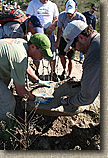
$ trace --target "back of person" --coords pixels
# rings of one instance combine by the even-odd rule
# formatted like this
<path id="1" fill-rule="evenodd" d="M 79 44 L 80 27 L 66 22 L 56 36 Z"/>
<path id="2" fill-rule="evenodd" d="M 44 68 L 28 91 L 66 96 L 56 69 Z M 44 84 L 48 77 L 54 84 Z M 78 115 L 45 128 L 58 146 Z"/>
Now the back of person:
<path id="1" fill-rule="evenodd" d="M 1 40 L 0 41 L 0 77 L 5 84 L 8 85 L 8 84 L 10 80 L 10 78 L 13 78 L 16 83 L 23 85 L 25 80 L 24 81 L 25 77 L 24 74 L 20 73 L 23 72 L 22 69 L 23 68 L 26 73 L 26 69 L 28 65 L 27 64 L 27 42 L 23 39 L 3 39 Z M 20 81 L 21 83 L 18 82 Z"/>
<path id="2" fill-rule="evenodd" d="M 4 25 L 0 26 L 0 39 L 5 38 L 23 38 L 27 40 L 28 41 L 31 35 L 32 33 L 32 35 L 36 33 L 44 33 L 43 28 L 38 17 L 33 15 L 31 17 L 27 17 L 27 15 L 25 20 L 26 21 L 24 21 L 21 23 L 17 21 L 13 21 L 5 23 Z M 27 33 L 30 32 L 30 34 Z"/>
<path id="3" fill-rule="evenodd" d="M 1 23 L 0 30 L 0 39 L 5 38 L 24 38 L 24 34 L 23 30 L 21 26 L 27 18 L 23 12 L 19 9 L 14 9 L 10 10 L 7 14 L 4 15 L 4 14 L 0 16 L 0 25 Z"/>
<path id="4" fill-rule="evenodd" d="M 22 28 L 20 24 L 21 23 L 15 22 L 7 22 L 9 23 L 4 24 L 6 25 L 0 26 L 0 39 L 5 38 L 24 38 L 24 33 Z"/>

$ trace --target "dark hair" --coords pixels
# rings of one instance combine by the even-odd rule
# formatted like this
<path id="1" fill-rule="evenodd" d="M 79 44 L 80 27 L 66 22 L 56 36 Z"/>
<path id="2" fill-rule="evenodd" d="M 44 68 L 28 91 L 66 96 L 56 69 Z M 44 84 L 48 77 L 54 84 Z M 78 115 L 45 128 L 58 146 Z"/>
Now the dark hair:
<path id="1" fill-rule="evenodd" d="M 30 17 L 29 18 L 29 19 L 33 25 L 34 27 L 38 27 L 42 28 L 42 25 L 38 17 L 33 15 Z"/>
<path id="2" fill-rule="evenodd" d="M 86 27 L 88 28 L 86 28 L 80 33 L 83 35 L 87 37 L 91 35 L 94 31 L 94 30 L 91 24 L 90 24 Z"/>
<path id="3" fill-rule="evenodd" d="M 91 5 L 91 9 L 93 7 L 98 8 L 98 5 L 93 3 Z"/>
<path id="4" fill-rule="evenodd" d="M 89 37 L 94 31 L 94 30 L 91 24 L 90 24 L 79 34 L 85 35 L 83 36 Z M 72 44 L 71 45 L 74 49 L 76 45 L 76 43 L 78 40 L 78 35 L 75 39 L 74 37 L 74 40 Z"/>
<path id="5" fill-rule="evenodd" d="M 30 40 L 29 40 L 27 44 L 28 44 L 29 47 L 31 44 L 32 44 Z"/>
<path id="6" fill-rule="evenodd" d="M 29 40 L 27 44 L 28 44 L 29 47 L 31 44 L 34 44 Z M 37 49 L 39 49 L 38 45 L 37 47 L 36 45 Z"/>
<path id="7" fill-rule="evenodd" d="M 77 8 L 77 2 L 74 0 L 73 0 L 75 3 L 75 8 Z M 66 3 L 70 0 L 67 0 L 65 3 L 65 7 L 66 7 Z"/>

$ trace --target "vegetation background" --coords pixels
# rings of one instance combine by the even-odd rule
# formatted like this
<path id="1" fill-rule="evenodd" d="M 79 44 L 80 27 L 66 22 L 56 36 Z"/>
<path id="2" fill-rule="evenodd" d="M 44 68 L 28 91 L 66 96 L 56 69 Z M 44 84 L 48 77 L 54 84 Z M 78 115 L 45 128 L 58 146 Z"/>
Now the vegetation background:
<path id="1" fill-rule="evenodd" d="M 96 17 L 97 15 L 97 31 L 100 32 L 100 0 L 76 0 L 78 5 L 78 12 L 79 12 L 83 13 L 81 12 L 86 11 L 90 9 L 92 3 L 94 3 L 98 4 L 99 8 L 98 8 L 97 12 L 95 12 Z M 16 1 L 23 11 L 26 11 L 27 7 L 31 0 L 6 0 L 10 2 L 10 1 L 14 1 L 12 2 Z M 57 4 L 59 11 L 59 13 L 63 11 L 65 8 L 65 4 L 66 0 L 50 0 L 53 2 Z"/>

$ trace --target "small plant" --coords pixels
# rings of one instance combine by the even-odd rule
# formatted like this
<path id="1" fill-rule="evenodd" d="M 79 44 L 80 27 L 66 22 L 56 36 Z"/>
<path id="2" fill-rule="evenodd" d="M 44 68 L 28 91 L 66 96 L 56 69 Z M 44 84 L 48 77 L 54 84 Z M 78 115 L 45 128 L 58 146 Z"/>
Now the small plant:
<path id="1" fill-rule="evenodd" d="M 24 99 L 23 97 L 23 101 L 25 101 L 25 118 L 23 121 L 20 117 L 21 120 L 19 121 L 18 119 L 8 112 L 7 112 L 6 116 L 12 120 L 6 123 L 5 121 L 1 121 L 0 124 L 2 131 L 0 131 L 1 138 L 3 141 L 1 143 L 3 147 L 1 147 L 5 150 L 8 149 L 15 150 L 20 149 L 24 150 L 28 150 L 32 144 L 36 139 L 36 138 L 42 134 L 42 128 L 38 127 L 38 122 L 39 124 L 42 120 L 42 117 L 36 115 L 36 111 L 39 104 L 39 103 L 35 105 L 35 108 L 31 111 L 29 115 L 27 115 L 27 105 L 28 97 L 26 94 Z M 37 128 L 38 130 L 40 132 L 37 132 Z M 10 146 L 8 145 L 9 143 L 10 145 Z M 8 124 L 8 128 L 7 126 Z"/>

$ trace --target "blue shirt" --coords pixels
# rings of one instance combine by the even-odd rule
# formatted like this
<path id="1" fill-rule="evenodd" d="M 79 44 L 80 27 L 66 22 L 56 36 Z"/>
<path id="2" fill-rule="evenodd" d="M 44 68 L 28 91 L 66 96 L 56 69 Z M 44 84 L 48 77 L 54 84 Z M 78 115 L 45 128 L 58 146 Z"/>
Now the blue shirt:
<path id="1" fill-rule="evenodd" d="M 92 24 L 94 30 L 96 30 L 96 17 L 94 13 L 92 14 L 89 13 L 89 11 L 86 11 L 82 13 L 86 18 L 88 26 L 90 24 Z"/>

